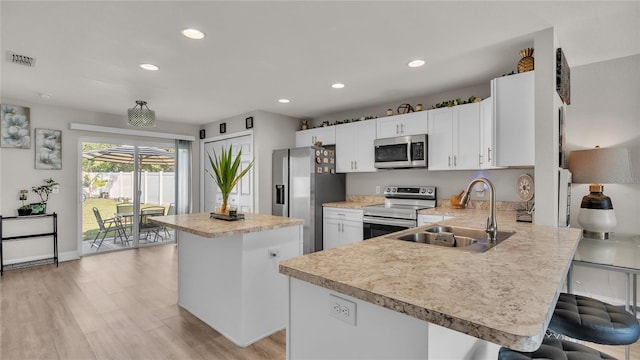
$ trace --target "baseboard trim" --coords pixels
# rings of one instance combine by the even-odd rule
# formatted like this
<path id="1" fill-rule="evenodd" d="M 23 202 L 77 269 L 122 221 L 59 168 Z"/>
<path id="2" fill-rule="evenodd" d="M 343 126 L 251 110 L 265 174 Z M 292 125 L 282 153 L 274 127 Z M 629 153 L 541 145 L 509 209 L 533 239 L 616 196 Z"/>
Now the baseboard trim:
<path id="1" fill-rule="evenodd" d="M 10 265 L 29 262 L 33 262 L 42 260 L 47 259 L 52 257 L 52 255 L 41 255 L 37 256 L 33 256 L 14 259 L 4 261 L 4 265 Z M 58 253 L 58 258 L 59 262 L 76 260 L 80 259 L 78 251 L 72 251 L 70 252 Z"/>

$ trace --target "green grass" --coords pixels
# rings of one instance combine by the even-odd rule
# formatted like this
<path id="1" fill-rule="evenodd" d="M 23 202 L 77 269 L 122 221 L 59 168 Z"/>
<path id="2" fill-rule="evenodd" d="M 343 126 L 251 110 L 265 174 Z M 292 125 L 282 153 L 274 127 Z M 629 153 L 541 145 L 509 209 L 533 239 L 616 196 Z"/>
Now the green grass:
<path id="1" fill-rule="evenodd" d="M 116 212 L 116 201 L 113 199 L 88 199 L 82 203 L 82 226 L 83 240 L 93 240 L 96 234 L 99 230 L 99 227 L 93 212 L 93 207 L 97 207 L 100 212 L 101 217 L 104 219 L 110 218 L 114 216 Z"/>

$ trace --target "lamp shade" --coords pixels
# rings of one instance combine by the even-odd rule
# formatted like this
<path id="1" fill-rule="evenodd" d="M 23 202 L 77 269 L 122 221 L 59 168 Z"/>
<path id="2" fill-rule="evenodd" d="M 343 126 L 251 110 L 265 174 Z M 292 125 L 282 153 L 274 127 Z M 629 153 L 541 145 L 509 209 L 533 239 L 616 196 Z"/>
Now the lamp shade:
<path id="1" fill-rule="evenodd" d="M 572 182 L 594 184 L 598 183 L 615 184 L 634 183 L 634 179 L 632 175 L 630 157 L 630 151 L 626 148 L 609 148 L 605 149 L 597 148 L 595 149 L 572 151 L 569 155 L 569 169 L 572 174 Z"/>

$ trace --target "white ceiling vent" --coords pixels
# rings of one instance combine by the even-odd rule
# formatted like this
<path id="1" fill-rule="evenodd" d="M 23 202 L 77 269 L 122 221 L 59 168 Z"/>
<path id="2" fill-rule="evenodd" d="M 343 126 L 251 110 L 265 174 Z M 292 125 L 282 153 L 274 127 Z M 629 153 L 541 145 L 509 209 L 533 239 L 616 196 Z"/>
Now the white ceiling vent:
<path id="1" fill-rule="evenodd" d="M 35 65 L 36 59 L 25 55 L 21 55 L 10 51 L 7 51 L 7 61 L 13 63 L 30 67 L 34 67 Z"/>

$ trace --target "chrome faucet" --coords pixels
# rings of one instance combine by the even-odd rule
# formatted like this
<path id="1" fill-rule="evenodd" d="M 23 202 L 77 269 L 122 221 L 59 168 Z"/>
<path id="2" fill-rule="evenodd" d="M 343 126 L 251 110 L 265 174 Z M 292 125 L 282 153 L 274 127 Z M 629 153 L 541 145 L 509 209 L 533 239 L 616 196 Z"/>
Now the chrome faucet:
<path id="1" fill-rule="evenodd" d="M 469 201 L 470 197 L 470 193 L 474 185 L 479 182 L 486 184 L 488 186 L 490 194 L 490 214 L 487 220 L 485 231 L 487 234 L 489 242 L 496 243 L 497 241 L 497 236 L 498 230 L 496 218 L 496 213 L 495 190 L 493 184 L 486 178 L 477 178 L 473 180 L 469 183 L 460 200 L 460 205 L 466 206 Z"/>

